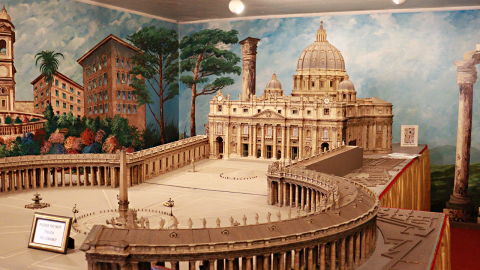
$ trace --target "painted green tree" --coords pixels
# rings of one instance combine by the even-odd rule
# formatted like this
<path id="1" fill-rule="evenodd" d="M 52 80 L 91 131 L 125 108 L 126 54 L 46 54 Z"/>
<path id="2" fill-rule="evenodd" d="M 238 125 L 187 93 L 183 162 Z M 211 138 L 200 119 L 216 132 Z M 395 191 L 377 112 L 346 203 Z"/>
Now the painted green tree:
<path id="1" fill-rule="evenodd" d="M 153 26 L 141 28 L 141 30 L 127 37 L 127 40 L 140 50 L 140 53 L 132 57 L 133 61 L 135 65 L 129 73 L 134 75 L 131 85 L 135 90 L 134 92 L 137 96 L 137 102 L 139 106 L 146 105 L 152 113 L 160 128 L 161 134 L 161 144 L 166 144 L 166 138 L 164 114 L 164 106 L 165 102 L 174 98 L 178 93 L 178 77 L 179 69 L 178 58 L 179 54 L 178 49 L 179 45 L 177 33 L 173 30 L 162 28 L 157 28 Z M 155 103 L 152 98 L 150 88 L 153 89 L 159 100 L 159 111 L 158 115 L 152 107 Z"/>
<path id="2" fill-rule="evenodd" d="M 219 90 L 234 83 L 234 80 L 230 77 L 221 75 L 232 74 L 241 75 L 241 68 L 236 64 L 240 62 L 240 58 L 234 53 L 226 49 L 222 49 L 223 47 L 238 43 L 238 31 L 235 30 L 225 31 L 218 29 L 205 29 L 182 38 L 180 43 L 181 55 L 180 72 L 187 72 L 191 74 L 181 76 L 180 80 L 187 88 L 191 89 L 191 111 L 190 115 L 191 119 L 190 132 L 191 136 L 196 136 L 196 123 L 195 118 L 196 100 L 197 96 L 214 94 Z M 208 77 L 214 77 L 213 81 Z M 201 90 L 197 89 L 203 86 Z"/>
<path id="3" fill-rule="evenodd" d="M 37 67 L 40 61 L 40 71 L 43 76 L 44 76 L 45 80 L 48 85 L 48 89 L 51 94 L 51 89 L 53 81 L 54 76 L 56 75 L 60 64 L 58 58 L 60 57 L 64 58 L 64 55 L 61 53 L 57 53 L 53 51 L 47 51 L 42 51 L 36 54 L 35 56 L 36 60 L 35 64 Z"/>

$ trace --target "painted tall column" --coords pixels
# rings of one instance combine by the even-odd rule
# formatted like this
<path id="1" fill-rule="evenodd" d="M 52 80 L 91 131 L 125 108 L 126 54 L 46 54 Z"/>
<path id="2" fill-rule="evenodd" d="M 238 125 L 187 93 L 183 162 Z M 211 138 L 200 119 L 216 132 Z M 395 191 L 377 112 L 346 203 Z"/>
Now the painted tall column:
<path id="1" fill-rule="evenodd" d="M 127 172 L 126 156 L 126 152 L 127 151 L 123 150 L 120 153 L 120 176 L 119 199 L 119 203 L 118 201 L 119 207 L 119 216 L 118 220 L 121 224 L 125 225 L 126 221 L 129 202 L 128 199 L 128 189 L 127 176 L 128 170 Z"/>
<path id="2" fill-rule="evenodd" d="M 251 96 L 255 95 L 256 79 L 256 64 L 257 44 L 260 40 L 260 39 L 249 37 L 239 42 L 242 46 L 243 66 L 242 96 L 242 101 L 249 101 Z"/>
<path id="3" fill-rule="evenodd" d="M 459 85 L 459 111 L 458 120 L 457 141 L 456 156 L 454 190 L 444 212 L 448 214 L 449 218 L 454 221 L 467 222 L 475 222 L 476 215 L 473 203 L 468 195 L 468 185 L 471 141 L 472 117 L 473 86 L 477 79 L 477 71 L 475 65 L 480 63 L 480 42 L 474 51 L 471 51 L 464 54 L 464 60 L 453 61 L 457 68 L 457 82 Z"/>

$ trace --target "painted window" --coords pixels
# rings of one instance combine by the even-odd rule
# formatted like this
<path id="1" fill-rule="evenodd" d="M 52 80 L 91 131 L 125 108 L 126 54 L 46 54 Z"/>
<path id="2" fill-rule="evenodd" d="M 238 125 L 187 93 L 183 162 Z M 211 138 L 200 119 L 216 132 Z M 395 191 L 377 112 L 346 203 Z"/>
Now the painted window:
<path id="1" fill-rule="evenodd" d="M 70 105 L 70 110 L 72 111 L 74 107 L 72 106 L 74 105 Z"/>
<path id="2" fill-rule="evenodd" d="M 131 106 L 129 103 L 128 108 L 128 114 L 131 114 Z"/>
<path id="3" fill-rule="evenodd" d="M 93 79 L 93 88 L 96 88 L 97 86 L 96 79 Z"/>
<path id="4" fill-rule="evenodd" d="M 88 110 L 89 111 L 89 115 L 93 114 L 92 113 L 91 107 L 89 107 Z"/>
<path id="5" fill-rule="evenodd" d="M 127 69 L 130 69 L 130 63 L 131 62 L 127 61 Z"/>
<path id="6" fill-rule="evenodd" d="M 92 71 L 94 71 L 91 73 L 95 73 L 96 71 L 96 63 L 93 63 L 93 67 Z"/>
<path id="7" fill-rule="evenodd" d="M 55 90 L 55 94 L 58 98 L 59 94 L 59 91 L 57 90 Z"/>
<path id="8" fill-rule="evenodd" d="M 220 124 L 218 124 L 218 133 L 216 134 L 222 134 L 222 125 Z"/>
<path id="9" fill-rule="evenodd" d="M 126 60 L 122 59 L 122 68 L 125 68 L 125 61 Z"/>
<path id="10" fill-rule="evenodd" d="M 103 56 L 103 59 L 104 67 L 107 67 L 107 57 L 105 56 Z"/>
<path id="11" fill-rule="evenodd" d="M 96 92 L 93 96 L 93 101 L 96 102 L 97 102 L 97 96 Z"/>
<path id="12" fill-rule="evenodd" d="M 80 90 L 79 92 L 78 90 L 77 95 L 80 96 L 81 94 Z"/>
<path id="13" fill-rule="evenodd" d="M 102 86 L 102 78 L 100 75 L 98 78 L 98 85 L 99 87 Z"/>
<path id="14" fill-rule="evenodd" d="M 81 104 L 81 100 L 79 99 L 77 99 L 77 103 L 80 104 Z"/>
<path id="15" fill-rule="evenodd" d="M 64 83 L 62 83 L 62 89 L 66 89 L 66 84 Z"/>
<path id="16" fill-rule="evenodd" d="M 249 126 L 245 125 L 243 127 L 243 134 L 248 134 L 248 127 Z"/>
<path id="17" fill-rule="evenodd" d="M 123 100 L 126 100 L 126 92 L 124 91 L 122 91 L 122 96 Z"/>
<path id="18" fill-rule="evenodd" d="M 66 94 L 64 93 L 62 93 L 62 98 L 65 99 L 66 99 Z"/>
<path id="19" fill-rule="evenodd" d="M 131 100 L 131 93 L 132 92 L 128 91 L 128 100 Z"/>
<path id="20" fill-rule="evenodd" d="M 63 108 L 67 109 L 66 108 L 66 103 L 63 103 Z"/>
<path id="21" fill-rule="evenodd" d="M 103 92 L 99 92 L 98 95 L 100 101 L 102 101 L 103 97 Z"/>
<path id="22" fill-rule="evenodd" d="M 125 74 L 122 73 L 122 84 L 125 84 Z"/>
<path id="23" fill-rule="evenodd" d="M 105 90 L 104 93 L 104 99 L 107 100 L 108 98 L 107 90 Z"/>
<path id="24" fill-rule="evenodd" d="M 127 105 L 123 104 L 123 113 L 126 114 L 126 106 Z"/>
<path id="25" fill-rule="evenodd" d="M 77 107 L 77 111 L 80 111 L 82 109 L 79 107 Z"/>
<path id="26" fill-rule="evenodd" d="M 130 81 L 130 75 L 127 75 L 127 83 L 129 86 L 131 82 Z"/>
<path id="27" fill-rule="evenodd" d="M 117 113 L 120 113 L 121 111 L 121 105 L 119 104 L 117 104 Z"/>
<path id="28" fill-rule="evenodd" d="M 267 128 L 267 136 L 272 136 L 272 128 L 273 127 L 269 126 Z"/>
<path id="29" fill-rule="evenodd" d="M 117 73 L 117 84 L 120 84 L 120 73 Z"/>
<path id="30" fill-rule="evenodd" d="M 70 96 L 70 101 L 74 101 L 74 97 L 72 96 Z"/>
<path id="31" fill-rule="evenodd" d="M 7 52 L 7 44 L 5 40 L 0 40 L 0 54 L 6 54 Z"/>
<path id="32" fill-rule="evenodd" d="M 103 113 L 103 105 L 100 105 L 99 108 L 99 113 Z"/>
<path id="33" fill-rule="evenodd" d="M 37 87 L 36 88 L 35 86 L 34 91 L 37 91 Z"/>
<path id="34" fill-rule="evenodd" d="M 108 113 L 108 104 L 107 102 L 104 106 L 104 109 L 105 113 Z"/>
<path id="35" fill-rule="evenodd" d="M 43 88 L 43 83 L 40 83 L 40 88 Z"/>
<path id="36" fill-rule="evenodd" d="M 298 135 L 298 128 L 296 127 L 294 128 L 293 129 L 293 135 L 291 136 L 297 137 Z"/>
<path id="37" fill-rule="evenodd" d="M 88 81 L 87 90 L 91 90 L 91 82 L 89 82 Z"/>
<path id="38" fill-rule="evenodd" d="M 107 73 L 105 73 L 104 76 L 104 83 L 102 84 L 107 85 L 108 80 L 107 79 Z"/>
<path id="39" fill-rule="evenodd" d="M 117 99 L 120 100 L 121 98 L 120 99 L 121 94 L 120 96 L 120 91 L 117 91 Z"/>
<path id="40" fill-rule="evenodd" d="M 59 86 L 59 84 L 58 80 L 55 80 L 55 86 Z"/>
<path id="41" fill-rule="evenodd" d="M 119 58 L 116 58 L 116 67 L 119 67 L 119 60 L 120 62 Z"/>
<path id="42" fill-rule="evenodd" d="M 329 109 L 327 108 L 325 109 L 324 110 L 324 115 L 329 115 Z"/>
<path id="43" fill-rule="evenodd" d="M 136 114 L 137 112 L 137 106 L 135 105 L 133 105 L 133 113 Z"/>
<path id="44" fill-rule="evenodd" d="M 70 88 L 70 92 L 73 93 L 74 93 L 74 90 L 71 86 Z"/>
<path id="45" fill-rule="evenodd" d="M 94 114 L 97 114 L 97 106 L 94 106 Z"/>
<path id="46" fill-rule="evenodd" d="M 92 98 L 91 100 L 91 95 L 89 95 L 88 98 L 88 103 L 92 103 L 91 102 Z"/>
<path id="47" fill-rule="evenodd" d="M 328 130 L 326 129 L 324 129 L 323 133 L 323 137 L 324 139 L 328 139 L 329 135 L 328 137 Z"/>

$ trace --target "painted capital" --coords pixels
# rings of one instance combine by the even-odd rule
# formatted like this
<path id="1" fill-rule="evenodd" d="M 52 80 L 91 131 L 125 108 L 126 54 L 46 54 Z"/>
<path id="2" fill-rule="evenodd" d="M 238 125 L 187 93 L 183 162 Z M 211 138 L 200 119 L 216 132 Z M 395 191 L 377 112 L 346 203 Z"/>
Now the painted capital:
<path id="1" fill-rule="evenodd" d="M 477 78 L 477 71 L 475 66 L 475 62 L 474 58 L 469 60 L 460 60 L 454 61 L 454 63 L 457 67 L 457 82 L 459 85 L 462 84 L 473 84 L 476 82 Z"/>

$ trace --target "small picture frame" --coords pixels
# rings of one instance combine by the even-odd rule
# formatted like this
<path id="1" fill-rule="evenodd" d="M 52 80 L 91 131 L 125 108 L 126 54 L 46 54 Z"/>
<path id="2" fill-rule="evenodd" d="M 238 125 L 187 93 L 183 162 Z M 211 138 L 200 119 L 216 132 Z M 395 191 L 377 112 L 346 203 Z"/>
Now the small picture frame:
<path id="1" fill-rule="evenodd" d="M 418 125 L 402 125 L 401 128 L 401 146 L 403 147 L 407 147 L 411 146 L 413 147 L 418 146 Z"/>
<path id="2" fill-rule="evenodd" d="M 65 217 L 41 213 L 34 213 L 34 217 L 31 232 L 30 234 L 28 247 L 37 249 L 66 254 L 72 222 L 72 217 Z"/>

